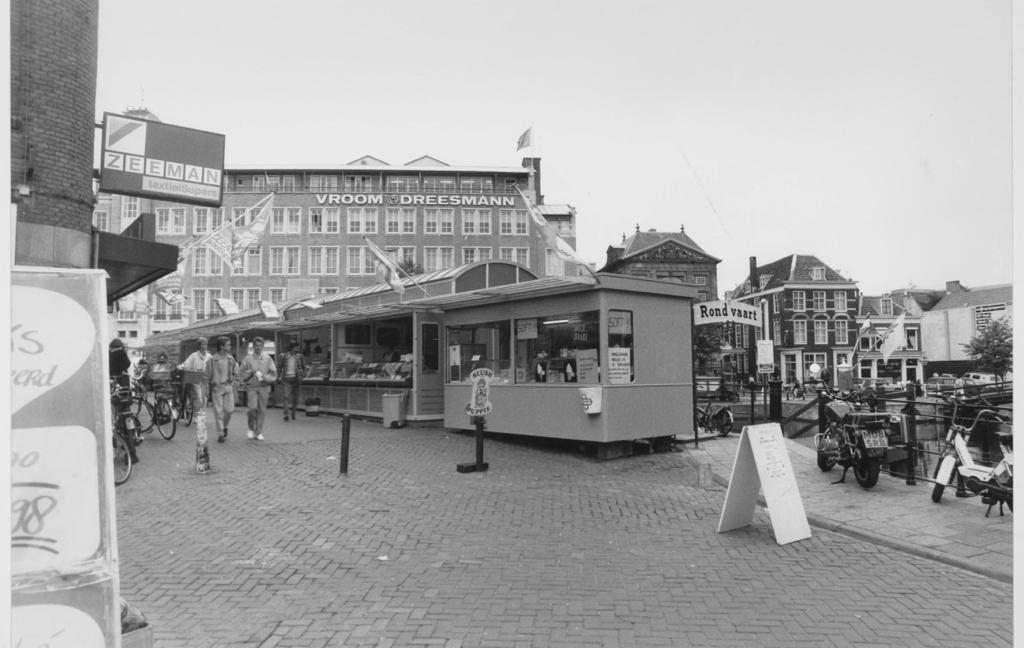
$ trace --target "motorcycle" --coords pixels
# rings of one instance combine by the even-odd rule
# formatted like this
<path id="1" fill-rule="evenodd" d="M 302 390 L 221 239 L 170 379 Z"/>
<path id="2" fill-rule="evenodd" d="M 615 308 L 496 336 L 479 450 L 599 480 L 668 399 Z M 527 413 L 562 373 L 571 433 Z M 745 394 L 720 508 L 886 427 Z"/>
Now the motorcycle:
<path id="1" fill-rule="evenodd" d="M 710 403 L 705 407 L 697 406 L 697 423 L 699 427 L 709 432 L 715 432 L 723 437 L 728 436 L 733 427 L 734 418 L 730 405 L 717 405 Z"/>
<path id="2" fill-rule="evenodd" d="M 989 517 L 993 507 L 998 503 L 1001 516 L 1004 504 L 1013 512 L 1013 493 L 1012 489 L 1013 469 L 1012 433 L 998 433 L 1003 457 L 995 466 L 985 466 L 975 461 L 969 450 L 968 442 L 982 415 L 1001 424 L 1002 420 L 993 410 L 985 409 L 978 411 L 972 424 L 968 427 L 957 422 L 957 408 L 959 401 L 954 398 L 953 416 L 946 437 L 942 456 L 936 468 L 931 499 L 936 503 L 940 501 L 945 488 L 956 474 L 958 482 L 972 492 L 981 495 L 983 504 L 989 504 L 984 516 Z"/>
<path id="3" fill-rule="evenodd" d="M 856 481 L 862 488 L 869 489 L 875 486 L 878 480 L 882 462 L 886 455 L 889 444 L 886 430 L 893 421 L 893 415 L 885 412 L 865 412 L 859 410 L 863 405 L 858 401 L 850 402 L 848 393 L 822 390 L 818 393 L 829 400 L 825 409 L 828 425 L 824 432 L 815 433 L 814 442 L 817 453 L 817 466 L 825 473 L 838 464 L 844 468 L 843 475 L 835 483 L 843 483 L 848 472 L 852 467 Z"/>

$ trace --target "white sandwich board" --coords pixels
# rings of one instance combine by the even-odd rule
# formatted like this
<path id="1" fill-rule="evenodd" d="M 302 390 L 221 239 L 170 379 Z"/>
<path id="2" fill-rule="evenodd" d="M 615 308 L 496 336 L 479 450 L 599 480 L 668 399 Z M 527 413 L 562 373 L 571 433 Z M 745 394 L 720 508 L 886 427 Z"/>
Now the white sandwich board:
<path id="1" fill-rule="evenodd" d="M 719 533 L 747 526 L 751 523 L 759 489 L 763 491 L 770 519 L 777 543 L 781 545 L 808 538 L 811 533 L 781 429 L 777 422 L 743 427 L 718 528 Z"/>

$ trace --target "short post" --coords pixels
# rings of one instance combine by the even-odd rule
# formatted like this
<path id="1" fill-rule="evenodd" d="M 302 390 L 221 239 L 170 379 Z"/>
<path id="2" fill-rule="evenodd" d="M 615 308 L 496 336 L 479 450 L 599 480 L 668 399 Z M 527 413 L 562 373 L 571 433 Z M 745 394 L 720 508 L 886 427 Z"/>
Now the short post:
<path id="1" fill-rule="evenodd" d="M 484 416 L 473 416 L 472 421 L 475 426 L 476 461 L 472 463 L 457 464 L 457 471 L 460 473 L 467 473 L 481 471 L 485 471 L 489 468 L 488 463 L 483 461 L 483 452 L 484 430 L 486 424 L 486 420 Z"/>
<path id="2" fill-rule="evenodd" d="M 783 420 L 782 411 L 782 380 L 773 377 L 769 382 L 769 412 L 768 419 L 773 422 L 777 422 Z"/>
<path id="3" fill-rule="evenodd" d="M 348 470 L 350 431 L 350 423 L 351 421 L 349 413 L 345 413 L 342 417 L 341 430 L 340 466 L 340 474 L 347 474 Z"/>
<path id="4" fill-rule="evenodd" d="M 916 401 L 916 393 L 912 386 L 908 391 L 907 396 L 907 403 L 903 410 L 907 421 L 907 438 L 908 454 L 907 458 L 908 472 L 906 479 L 906 485 L 916 485 L 916 458 L 917 446 L 916 417 L 917 413 L 915 405 Z"/>
<path id="5" fill-rule="evenodd" d="M 755 420 L 756 397 L 757 395 L 756 384 L 752 375 L 748 380 L 748 385 L 750 392 L 750 425 L 755 425 Z"/>
<path id="6" fill-rule="evenodd" d="M 827 422 L 826 405 L 827 401 L 824 390 L 818 392 L 818 423 L 819 433 L 825 434 L 828 426 Z"/>

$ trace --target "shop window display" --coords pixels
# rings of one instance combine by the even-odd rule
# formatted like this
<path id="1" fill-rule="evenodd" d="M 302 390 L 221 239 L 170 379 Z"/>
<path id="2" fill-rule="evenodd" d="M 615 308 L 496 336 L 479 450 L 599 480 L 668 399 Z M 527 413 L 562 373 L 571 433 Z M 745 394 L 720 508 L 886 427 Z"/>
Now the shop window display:
<path id="1" fill-rule="evenodd" d="M 413 362 L 410 321 L 389 321 L 370 324 L 350 324 L 337 326 L 336 335 L 336 345 L 334 355 L 332 379 L 336 381 L 351 381 L 372 385 L 411 386 Z"/>
<path id="2" fill-rule="evenodd" d="M 599 361 L 599 311 L 582 312 L 516 320 L 516 360 L 515 383 L 577 383 L 596 384 L 600 382 Z"/>
<path id="3" fill-rule="evenodd" d="M 510 331 L 509 321 L 501 321 L 461 327 L 448 327 L 449 382 L 467 382 L 472 371 L 478 368 L 489 368 L 500 383 L 512 383 Z"/>

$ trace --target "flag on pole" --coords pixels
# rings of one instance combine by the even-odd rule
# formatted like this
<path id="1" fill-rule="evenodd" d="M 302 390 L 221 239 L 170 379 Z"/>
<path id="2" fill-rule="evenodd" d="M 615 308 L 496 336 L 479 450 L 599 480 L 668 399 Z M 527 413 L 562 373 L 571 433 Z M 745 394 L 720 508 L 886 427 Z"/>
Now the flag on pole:
<path id="1" fill-rule="evenodd" d="M 586 261 L 582 259 L 570 245 L 555 232 L 554 228 L 542 215 L 520 188 L 516 185 L 516 189 L 524 201 L 530 214 L 535 227 L 544 239 L 547 247 L 560 259 L 574 264 L 581 265 L 596 277 L 596 275 Z"/>
<path id="2" fill-rule="evenodd" d="M 879 348 L 885 362 L 888 362 L 890 357 L 897 349 L 906 347 L 907 342 L 904 325 L 905 313 L 903 313 L 897 319 L 881 336 L 881 345 Z"/>
<path id="3" fill-rule="evenodd" d="M 866 319 L 859 330 L 858 335 L 858 339 L 862 337 L 868 333 L 871 329 L 872 323 L 870 319 Z"/>
<path id="4" fill-rule="evenodd" d="M 240 224 L 256 209 L 260 209 L 259 215 L 264 214 L 263 209 L 271 203 L 275 194 L 270 193 L 238 216 L 230 219 L 226 218 L 221 225 L 207 234 L 198 238 L 194 237 L 179 250 L 179 272 L 183 271 L 184 262 L 197 247 L 207 247 L 229 264 L 231 264 L 232 239 L 234 228 Z M 250 220 L 256 221 L 259 217 Z"/>
<path id="5" fill-rule="evenodd" d="M 369 250 L 377 260 L 376 266 L 378 273 L 383 274 L 382 278 L 399 294 L 404 294 L 405 287 L 400 277 L 401 271 L 396 262 L 383 251 L 367 238 L 363 237 L 366 244 Z"/>
<path id="6" fill-rule="evenodd" d="M 532 126 L 523 132 L 520 136 L 517 141 L 517 151 L 521 150 L 527 147 L 532 145 Z"/>
<path id="7" fill-rule="evenodd" d="M 167 304 L 173 306 L 181 304 L 187 299 L 180 293 L 175 293 L 168 290 L 157 291 L 157 295 Z"/>
<path id="8" fill-rule="evenodd" d="M 246 226 L 240 231 L 235 230 L 231 245 L 229 265 L 234 267 L 241 263 L 247 250 L 258 243 L 261 239 L 268 223 L 271 205 L 275 194 L 271 193 L 269 201 L 265 202 L 250 224 Z"/>

